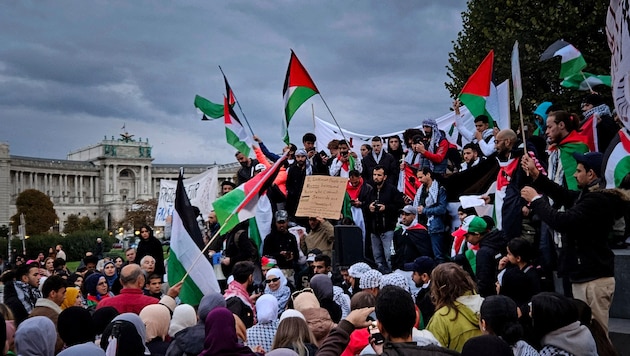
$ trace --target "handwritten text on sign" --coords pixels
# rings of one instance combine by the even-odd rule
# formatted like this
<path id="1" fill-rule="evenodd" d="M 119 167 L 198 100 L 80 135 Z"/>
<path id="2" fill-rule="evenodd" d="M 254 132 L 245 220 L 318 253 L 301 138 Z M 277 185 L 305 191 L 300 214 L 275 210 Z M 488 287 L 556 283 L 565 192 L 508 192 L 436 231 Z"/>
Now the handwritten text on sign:
<path id="1" fill-rule="evenodd" d="M 302 217 L 320 217 L 330 219 L 339 219 L 346 189 L 348 178 L 321 176 L 307 176 L 304 184 L 297 211 L 295 215 Z"/>

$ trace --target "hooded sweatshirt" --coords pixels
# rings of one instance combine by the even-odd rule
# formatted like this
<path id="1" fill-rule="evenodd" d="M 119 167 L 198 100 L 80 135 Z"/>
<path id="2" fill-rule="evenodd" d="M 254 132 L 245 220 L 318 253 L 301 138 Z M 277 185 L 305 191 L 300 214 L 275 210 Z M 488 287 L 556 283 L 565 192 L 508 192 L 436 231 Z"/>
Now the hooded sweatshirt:
<path id="1" fill-rule="evenodd" d="M 460 353 L 466 341 L 471 338 L 482 334 L 479 328 L 479 321 L 478 317 L 483 298 L 479 295 L 469 292 L 464 295 L 457 298 L 455 302 L 455 306 L 457 310 L 445 306 L 438 309 L 430 320 L 426 329 L 432 333 L 442 346 Z"/>
<path id="2" fill-rule="evenodd" d="M 546 349 L 549 349 L 553 347 L 563 350 L 575 355 L 597 355 L 597 349 L 596 344 L 590 331 L 586 326 L 581 325 L 579 321 L 577 321 L 568 325 L 555 330 L 542 337 L 541 342 L 543 346 L 541 353 Z"/>

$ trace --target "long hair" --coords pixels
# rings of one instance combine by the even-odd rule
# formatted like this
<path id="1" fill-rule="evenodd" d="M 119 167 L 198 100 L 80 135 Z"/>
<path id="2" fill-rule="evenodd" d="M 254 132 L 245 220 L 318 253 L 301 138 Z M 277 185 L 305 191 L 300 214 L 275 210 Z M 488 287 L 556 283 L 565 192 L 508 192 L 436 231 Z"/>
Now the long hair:
<path id="1" fill-rule="evenodd" d="M 281 321 L 278 326 L 272 345 L 272 350 L 279 348 L 289 348 L 295 351 L 301 356 L 306 356 L 306 343 L 314 344 L 315 338 L 304 319 L 297 317 L 290 317 Z"/>
<path id="2" fill-rule="evenodd" d="M 434 268 L 431 274 L 431 299 L 437 311 L 443 307 L 447 307 L 447 313 L 451 309 L 455 309 L 455 315 L 454 320 L 458 315 L 458 310 L 454 304 L 457 298 L 467 293 L 476 293 L 476 285 L 469 274 L 464 271 L 462 267 L 455 263 L 450 262 L 441 264 Z"/>

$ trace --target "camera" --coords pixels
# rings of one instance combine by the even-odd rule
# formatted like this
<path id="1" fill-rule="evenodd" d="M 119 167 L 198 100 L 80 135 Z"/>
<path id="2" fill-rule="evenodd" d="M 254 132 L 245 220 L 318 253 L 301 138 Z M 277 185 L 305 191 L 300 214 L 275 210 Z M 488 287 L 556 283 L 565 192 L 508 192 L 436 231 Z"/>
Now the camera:
<path id="1" fill-rule="evenodd" d="M 348 151 L 342 151 L 340 152 L 343 157 L 347 157 L 349 153 Z"/>

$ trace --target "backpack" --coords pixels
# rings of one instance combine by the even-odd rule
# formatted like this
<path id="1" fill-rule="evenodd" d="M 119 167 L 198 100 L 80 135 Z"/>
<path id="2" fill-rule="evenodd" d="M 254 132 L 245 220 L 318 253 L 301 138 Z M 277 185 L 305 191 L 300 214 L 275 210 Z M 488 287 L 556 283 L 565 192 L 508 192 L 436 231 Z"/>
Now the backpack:
<path id="1" fill-rule="evenodd" d="M 254 317 L 253 310 L 238 297 L 234 296 L 226 299 L 226 307 L 234 314 L 238 316 L 248 329 L 254 325 Z"/>

